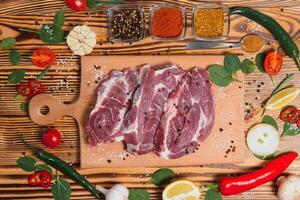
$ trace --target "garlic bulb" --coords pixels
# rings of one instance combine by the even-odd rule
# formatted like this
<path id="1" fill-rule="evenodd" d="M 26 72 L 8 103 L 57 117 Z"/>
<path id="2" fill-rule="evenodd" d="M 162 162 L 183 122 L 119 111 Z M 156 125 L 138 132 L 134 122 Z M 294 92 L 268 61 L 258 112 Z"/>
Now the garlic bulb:
<path id="1" fill-rule="evenodd" d="M 67 39 L 67 43 L 68 45 L 75 55 L 83 56 L 91 53 L 96 44 L 96 35 L 88 26 L 84 25 L 82 26 L 78 26 L 74 27 L 72 31 L 68 34 Z"/>
<path id="2" fill-rule="evenodd" d="M 105 200 L 128 200 L 129 195 L 129 191 L 128 191 L 127 187 L 121 184 L 117 184 L 112 187 L 113 188 L 107 189 L 106 189 L 102 187 L 97 185 L 96 188 L 98 190 L 104 194 L 105 196 Z"/>

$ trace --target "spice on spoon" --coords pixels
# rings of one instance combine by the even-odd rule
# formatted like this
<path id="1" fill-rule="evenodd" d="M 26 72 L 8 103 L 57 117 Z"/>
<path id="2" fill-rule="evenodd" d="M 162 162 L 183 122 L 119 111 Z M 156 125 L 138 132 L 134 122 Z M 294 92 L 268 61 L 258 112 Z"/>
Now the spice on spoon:
<path id="1" fill-rule="evenodd" d="M 264 47 L 265 43 L 263 39 L 257 35 L 251 34 L 252 35 L 248 35 L 243 38 L 242 43 L 242 48 L 247 52 L 253 53 L 256 52 L 260 51 L 260 50 Z"/>

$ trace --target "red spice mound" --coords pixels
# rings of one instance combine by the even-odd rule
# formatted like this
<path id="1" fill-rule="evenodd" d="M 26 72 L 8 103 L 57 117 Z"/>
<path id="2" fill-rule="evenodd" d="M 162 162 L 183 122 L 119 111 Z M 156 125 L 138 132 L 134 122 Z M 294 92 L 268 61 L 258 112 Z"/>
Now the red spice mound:
<path id="1" fill-rule="evenodd" d="M 152 34 L 156 36 L 156 37 L 167 38 L 172 38 L 177 37 L 181 35 L 183 29 L 183 25 L 182 14 L 181 10 L 177 8 L 160 8 L 154 12 L 154 14 L 152 18 Z"/>

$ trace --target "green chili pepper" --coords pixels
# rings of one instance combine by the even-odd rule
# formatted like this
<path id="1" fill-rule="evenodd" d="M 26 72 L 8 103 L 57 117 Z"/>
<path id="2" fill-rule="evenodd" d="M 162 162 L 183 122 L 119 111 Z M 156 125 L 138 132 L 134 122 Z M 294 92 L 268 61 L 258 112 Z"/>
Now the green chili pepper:
<path id="1" fill-rule="evenodd" d="M 288 33 L 284 30 L 282 26 L 272 18 L 260 12 L 250 8 L 246 7 L 232 7 L 234 8 L 230 8 L 230 14 L 236 14 L 241 15 L 250 19 L 256 22 L 264 27 L 273 34 L 274 38 L 278 41 L 282 48 L 285 52 L 290 58 L 294 59 L 300 71 L 299 49 L 293 40 Z"/>
<path id="2" fill-rule="evenodd" d="M 63 173 L 63 174 L 82 186 L 86 189 L 90 191 L 92 195 L 96 197 L 98 199 L 103 199 L 101 194 L 102 193 L 97 190 L 95 186 L 90 183 L 87 179 L 79 174 L 76 169 L 72 167 L 64 161 L 52 154 L 42 149 L 37 147 L 33 147 L 32 145 L 25 142 L 23 138 L 21 137 L 22 140 L 25 145 L 32 150 L 35 156 L 39 159 L 50 165 L 52 167 L 58 170 Z"/>

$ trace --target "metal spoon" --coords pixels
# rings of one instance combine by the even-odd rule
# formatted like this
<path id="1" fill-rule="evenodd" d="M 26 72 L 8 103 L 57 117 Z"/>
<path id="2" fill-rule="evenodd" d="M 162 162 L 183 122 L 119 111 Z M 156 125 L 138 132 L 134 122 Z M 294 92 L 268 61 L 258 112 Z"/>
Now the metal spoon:
<path id="1" fill-rule="evenodd" d="M 255 52 L 259 51 L 265 46 L 265 42 L 264 41 L 260 36 L 253 34 L 249 34 L 245 36 L 238 42 L 220 42 L 202 41 L 193 41 L 187 42 L 186 47 L 189 49 L 211 49 L 224 48 L 239 47 L 246 51 L 251 52 Z M 245 49 L 244 42 L 251 37 L 256 37 L 260 39 L 261 39 L 262 43 L 261 47 L 255 51 L 247 51 L 249 50 Z"/>

